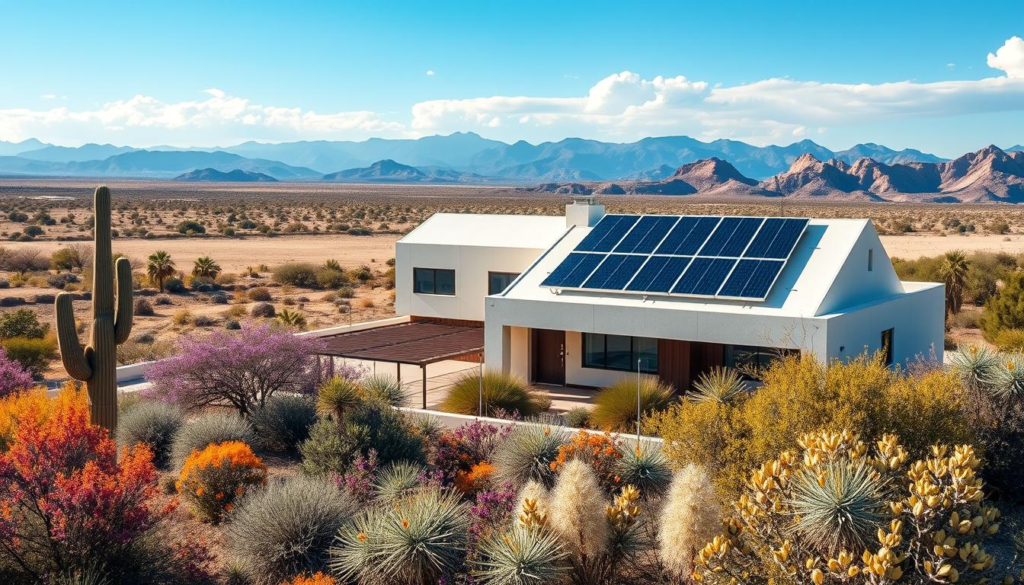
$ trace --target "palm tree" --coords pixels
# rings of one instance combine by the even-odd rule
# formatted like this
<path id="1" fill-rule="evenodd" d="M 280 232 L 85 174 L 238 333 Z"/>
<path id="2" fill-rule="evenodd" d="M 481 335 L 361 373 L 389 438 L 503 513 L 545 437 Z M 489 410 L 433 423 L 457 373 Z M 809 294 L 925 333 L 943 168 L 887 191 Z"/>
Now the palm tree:
<path id="1" fill-rule="evenodd" d="M 963 302 L 963 295 L 968 275 L 970 264 L 964 252 L 960 250 L 954 250 L 946 253 L 940 270 L 940 274 L 944 281 L 946 289 L 946 309 L 947 313 L 955 315 L 960 312 Z"/>
<path id="2" fill-rule="evenodd" d="M 192 275 L 201 277 L 214 278 L 221 272 L 221 268 L 213 259 L 208 256 L 204 256 L 195 260 Z"/>
<path id="3" fill-rule="evenodd" d="M 147 272 L 150 278 L 157 280 L 160 292 L 164 292 L 164 280 L 174 274 L 175 270 L 175 265 L 169 254 L 164 251 L 158 251 L 148 257 Z"/>

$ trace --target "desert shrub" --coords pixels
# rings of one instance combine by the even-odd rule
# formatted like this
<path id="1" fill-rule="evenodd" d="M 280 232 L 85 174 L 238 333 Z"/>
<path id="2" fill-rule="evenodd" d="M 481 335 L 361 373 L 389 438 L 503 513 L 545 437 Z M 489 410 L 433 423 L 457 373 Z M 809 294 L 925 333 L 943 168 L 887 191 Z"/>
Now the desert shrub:
<path id="1" fill-rule="evenodd" d="M 117 447 L 104 430 L 89 423 L 89 406 L 85 391 L 69 383 L 55 399 L 46 398 L 45 392 L 27 393 L 6 406 L 18 405 L 23 409 L 15 418 L 7 448 L 0 455 L 0 506 L 5 512 L 0 518 L 0 562 L 4 566 L 6 582 L 50 582 L 64 575 L 81 575 L 101 566 L 106 577 L 114 582 L 138 582 L 143 544 L 165 514 L 152 501 L 157 494 L 156 473 L 149 450 L 142 445 L 123 452 L 119 460 Z"/>
<path id="2" fill-rule="evenodd" d="M 183 234 L 188 234 L 192 233 L 197 234 L 203 234 L 207 232 L 204 226 L 195 220 L 187 220 L 179 223 L 176 228 L 177 232 Z"/>
<path id="3" fill-rule="evenodd" d="M 308 473 L 316 475 L 333 472 L 341 474 L 359 456 L 367 457 L 371 450 L 375 451 L 379 462 L 383 466 L 398 461 L 424 462 L 424 447 L 422 439 L 405 415 L 386 404 L 372 400 L 362 400 L 344 413 L 339 423 L 329 419 L 322 419 L 313 427 L 309 439 L 301 444 L 300 451 L 303 457 L 303 469 Z"/>
<path id="4" fill-rule="evenodd" d="M 164 469 L 169 466 L 174 439 L 184 420 L 182 412 L 175 406 L 153 401 L 143 401 L 123 413 L 118 422 L 116 438 L 119 446 L 131 448 L 138 444 L 146 445 L 153 454 L 153 463 L 159 468 Z"/>
<path id="5" fill-rule="evenodd" d="M 49 261 L 51 269 L 58 272 L 63 271 L 69 272 L 75 269 L 80 269 L 84 267 L 89 253 L 82 247 L 74 245 L 69 245 L 60 248 L 51 254 Z"/>
<path id="6" fill-rule="evenodd" d="M 373 274 L 371 269 L 367 266 L 364 265 L 357 268 L 351 269 L 349 272 L 349 277 L 353 280 L 357 280 L 364 283 L 373 279 Z"/>
<path id="7" fill-rule="evenodd" d="M 276 313 L 274 306 L 269 303 L 257 303 L 252 308 L 250 313 L 253 317 L 262 318 L 274 318 Z"/>
<path id="8" fill-rule="evenodd" d="M 596 428 L 611 431 L 636 431 L 638 408 L 638 381 L 633 377 L 624 377 L 618 382 L 600 391 L 594 398 L 594 406 L 591 413 L 591 421 Z M 639 383 L 640 413 L 644 419 L 653 413 L 667 409 L 673 399 L 673 389 L 655 376 L 642 376 Z"/>
<path id="9" fill-rule="evenodd" d="M 8 339 L 17 337 L 34 338 L 43 338 L 47 333 L 49 329 L 48 325 L 40 323 L 36 312 L 29 309 L 18 309 L 18 310 L 7 312 L 0 314 L 0 340 Z"/>
<path id="10" fill-rule="evenodd" d="M 546 410 L 550 405 L 550 401 L 544 396 L 529 390 L 527 382 L 520 377 L 494 370 L 490 370 L 483 373 L 482 388 L 482 407 L 484 416 L 494 416 L 500 413 L 516 413 L 521 416 L 533 416 Z M 481 381 L 477 373 L 466 373 L 459 376 L 449 389 L 446 396 L 439 406 L 440 410 L 453 413 L 477 415 L 481 406 Z"/>
<path id="11" fill-rule="evenodd" d="M 618 484 L 623 486 L 628 485 L 635 486 L 640 492 L 642 497 L 646 499 L 654 499 L 661 496 L 666 490 L 672 480 L 672 473 L 668 460 L 656 444 L 645 442 L 639 445 L 634 444 L 630 445 L 630 441 L 623 440 L 619 446 L 620 457 L 616 463 L 616 472 L 620 480 Z"/>
<path id="12" fill-rule="evenodd" d="M 511 427 L 506 426 L 500 427 L 477 420 L 449 431 L 444 431 L 435 439 L 429 442 L 434 446 L 434 476 L 446 485 L 454 485 L 466 494 L 475 493 L 484 488 L 493 475 L 494 469 L 490 463 L 497 448 L 511 432 Z"/>
<path id="13" fill-rule="evenodd" d="M 702 468 L 691 464 L 676 474 L 671 483 L 665 501 L 658 533 L 659 556 L 667 572 L 677 581 L 688 580 L 694 567 L 694 554 L 721 532 L 722 512 L 709 476 Z"/>
<path id="14" fill-rule="evenodd" d="M 251 301 L 268 302 L 272 300 L 272 296 L 270 290 L 265 287 L 256 287 L 247 291 L 247 296 Z"/>
<path id="15" fill-rule="evenodd" d="M 167 292 L 171 293 L 178 294 L 186 292 L 186 288 L 184 282 L 179 278 L 175 277 L 171 277 L 166 280 L 164 284 L 164 288 Z"/>
<path id="16" fill-rule="evenodd" d="M 714 401 L 726 404 L 731 404 L 746 391 L 746 387 L 740 375 L 736 370 L 717 367 L 700 375 L 694 385 L 694 390 L 686 394 L 686 398 L 694 402 Z"/>
<path id="17" fill-rule="evenodd" d="M 117 361 L 118 365 L 129 365 L 137 363 L 162 359 L 173 354 L 175 350 L 175 345 L 169 341 L 146 341 L 135 339 L 131 339 L 117 346 Z"/>
<path id="18" fill-rule="evenodd" d="M 1000 331 L 1008 329 L 1024 329 L 1024 306 L 1019 301 L 1024 295 L 1024 272 L 1015 272 L 1007 275 L 1005 285 L 985 303 L 984 309 L 979 320 L 979 325 L 986 339 L 993 342 Z"/>
<path id="19" fill-rule="evenodd" d="M 155 313 L 153 306 L 150 301 L 144 298 L 135 299 L 134 306 L 134 316 L 153 316 Z"/>
<path id="20" fill-rule="evenodd" d="M 580 430 L 566 443 L 560 446 L 555 460 L 550 463 L 551 469 L 557 473 L 563 469 L 569 462 L 579 460 L 590 466 L 601 485 L 607 491 L 612 492 L 620 487 L 621 478 L 617 472 L 617 464 L 622 456 L 617 441 L 608 433 L 601 434 Z"/>
<path id="21" fill-rule="evenodd" d="M 401 406 L 404 402 L 404 392 L 400 383 L 395 378 L 388 375 L 379 374 L 381 375 L 371 375 L 361 381 L 361 385 L 365 396 L 371 399 L 377 400 L 396 407 Z"/>
<path id="22" fill-rule="evenodd" d="M 188 282 L 189 286 L 193 291 L 204 292 L 208 292 L 214 290 L 216 287 L 216 283 L 214 279 L 210 277 L 198 276 L 190 276 Z"/>
<path id="23" fill-rule="evenodd" d="M 336 293 L 340 299 L 350 299 L 354 298 L 355 294 L 355 289 L 350 286 L 343 286 L 338 289 Z"/>
<path id="24" fill-rule="evenodd" d="M 244 326 L 238 333 L 221 330 L 179 340 L 181 353 L 152 365 L 147 372 L 147 379 L 154 386 L 146 392 L 191 409 L 220 404 L 231 406 L 244 416 L 248 416 L 264 406 L 267 400 L 277 392 L 301 393 L 305 388 L 314 356 L 320 350 L 322 342 L 316 338 L 297 336 L 288 331 L 265 326 Z"/>
<path id="25" fill-rule="evenodd" d="M 572 428 L 588 428 L 590 424 L 590 416 L 591 412 L 588 407 L 579 406 L 572 409 L 563 414 L 563 422 L 565 426 Z"/>
<path id="26" fill-rule="evenodd" d="M 189 455 L 197 451 L 202 451 L 209 445 L 227 442 L 240 442 L 248 444 L 255 444 L 256 436 L 250 423 L 234 413 L 211 411 L 200 415 L 191 420 L 185 422 L 180 428 L 174 439 L 171 454 L 171 461 L 175 469 L 180 469 Z"/>
<path id="27" fill-rule="evenodd" d="M 568 441 L 566 433 L 560 428 L 534 424 L 522 424 L 516 426 L 494 452 L 493 461 L 495 468 L 495 481 L 501 484 L 508 483 L 513 489 L 518 490 L 531 481 L 536 481 L 547 488 L 554 484 L 555 474 L 551 465 L 558 456 L 559 448 Z"/>
<path id="28" fill-rule="evenodd" d="M 49 335 L 43 338 L 34 338 L 18 337 L 0 340 L 0 347 L 5 351 L 8 358 L 18 362 L 25 368 L 32 372 L 34 376 L 41 377 L 47 368 L 49 363 L 56 355 L 57 345 L 55 336 Z"/>
<path id="29" fill-rule="evenodd" d="M 19 392 L 30 389 L 33 385 L 33 379 L 32 372 L 15 360 L 7 357 L 6 350 L 0 345 L 0 399 Z"/>
<path id="30" fill-rule="evenodd" d="M 889 369 L 875 356 L 863 356 L 844 363 L 836 362 L 827 368 L 812 357 L 791 357 L 776 361 L 763 375 L 764 385 L 751 395 L 730 404 L 683 401 L 651 419 L 651 428 L 665 439 L 665 455 L 678 467 L 694 462 L 705 468 L 714 478 L 716 487 L 724 497 L 735 497 L 748 470 L 792 445 L 804 434 L 819 429 L 852 429 L 872 441 L 889 432 L 896 432 L 905 438 L 905 446 L 915 455 L 924 454 L 933 443 L 945 440 L 970 443 L 973 434 L 969 420 L 962 415 L 965 398 L 958 376 L 938 369 L 911 375 Z"/>
<path id="31" fill-rule="evenodd" d="M 182 327 L 186 326 L 192 323 L 193 319 L 192 313 L 186 309 L 178 309 L 172 317 L 172 322 L 175 326 Z"/>
<path id="32" fill-rule="evenodd" d="M 278 395 L 268 400 L 263 408 L 259 409 L 252 417 L 252 424 L 261 447 L 270 451 L 285 452 L 296 452 L 299 444 L 309 438 L 310 430 L 316 421 L 316 403 L 311 397 L 299 395 Z"/>
<path id="33" fill-rule="evenodd" d="M 337 289 L 349 282 L 348 276 L 341 270 L 332 268 L 322 267 L 316 270 L 315 276 L 318 287 L 326 289 Z"/>
<path id="34" fill-rule="evenodd" d="M 80 280 L 78 276 L 72 273 L 58 273 L 47 278 L 47 283 L 50 287 L 58 289 L 66 289 L 67 285 L 76 283 Z"/>
<path id="35" fill-rule="evenodd" d="M 380 470 L 374 482 L 374 492 L 378 501 L 393 502 L 405 497 L 421 486 L 420 475 L 425 471 L 421 465 L 407 461 L 396 461 Z"/>
<path id="36" fill-rule="evenodd" d="M 187 457 L 181 471 L 176 487 L 180 497 L 191 505 L 193 511 L 200 519 L 217 523 L 233 508 L 234 502 L 252 488 L 266 483 L 266 467 L 245 443 L 231 441 L 210 445 L 201 451 L 194 452 Z"/>
<path id="37" fill-rule="evenodd" d="M 276 282 L 283 284 L 306 288 L 317 288 L 319 285 L 317 279 L 317 267 L 310 263 L 287 263 L 279 266 L 274 269 L 272 273 L 272 279 Z"/>
<path id="38" fill-rule="evenodd" d="M 953 315 L 948 315 L 948 325 L 953 328 L 970 329 L 975 329 L 979 328 L 980 313 L 973 311 L 961 311 Z"/>
<path id="39" fill-rule="evenodd" d="M 468 511 L 458 495 L 449 491 L 431 489 L 418 492 L 389 506 L 367 509 L 353 524 L 342 529 L 332 550 L 332 568 L 335 575 L 346 581 L 393 583 L 409 585 L 436 582 L 443 578 L 451 578 L 462 567 L 467 548 Z"/>
<path id="40" fill-rule="evenodd" d="M 199 314 L 201 315 L 195 315 L 192 319 L 192 324 L 197 327 L 210 327 L 216 324 L 216 320 L 212 317 L 207 315 Z"/>
<path id="41" fill-rule="evenodd" d="M 992 340 L 994 345 L 1001 351 L 1006 352 L 1019 352 L 1024 351 L 1024 329 L 1004 329 L 998 331 Z"/>
<path id="42" fill-rule="evenodd" d="M 726 583 L 742 571 L 750 582 L 769 582 L 775 575 L 787 574 L 793 582 L 824 584 L 848 583 L 851 575 L 865 574 L 865 581 L 891 583 L 908 573 L 907 582 L 953 582 L 991 578 L 997 582 L 1008 569 L 1003 564 L 996 570 L 994 558 L 985 551 L 986 541 L 998 531 L 999 512 L 986 500 L 977 471 L 981 463 L 971 446 L 935 446 L 926 458 L 913 463 L 895 435 L 886 435 L 871 447 L 849 432 L 822 432 L 808 434 L 800 440 L 801 451 L 789 449 L 753 471 L 724 533 L 710 541 L 696 556 L 696 577 L 707 583 Z"/>
<path id="43" fill-rule="evenodd" d="M 252 582 L 276 585 L 294 575 L 322 571 L 327 568 L 330 547 L 339 530 L 358 510 L 358 504 L 329 480 L 298 476 L 269 484 L 265 490 L 256 491 L 240 501 L 225 530 L 226 543 L 233 556 L 242 563 Z"/>

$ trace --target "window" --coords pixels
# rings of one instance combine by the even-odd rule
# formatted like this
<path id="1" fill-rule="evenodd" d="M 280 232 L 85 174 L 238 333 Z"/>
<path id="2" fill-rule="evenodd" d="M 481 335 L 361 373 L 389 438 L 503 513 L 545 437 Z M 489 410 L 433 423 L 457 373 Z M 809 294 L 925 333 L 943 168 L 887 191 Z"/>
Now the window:
<path id="1" fill-rule="evenodd" d="M 796 354 L 799 350 L 754 346 L 724 345 L 724 365 L 729 368 L 737 370 L 746 379 L 757 379 L 756 375 L 771 366 L 773 362 L 782 357 Z"/>
<path id="2" fill-rule="evenodd" d="M 869 249 L 868 252 L 868 271 L 872 271 L 873 269 L 873 249 Z"/>
<path id="3" fill-rule="evenodd" d="M 658 344 L 657 339 L 625 336 L 583 333 L 583 367 L 588 368 L 627 371 L 636 371 L 639 359 L 641 372 L 657 374 L 658 369 Z"/>
<path id="4" fill-rule="evenodd" d="M 891 328 L 881 332 L 881 352 L 882 350 L 885 365 L 889 366 L 893 364 L 894 356 L 893 346 L 894 334 L 894 329 Z"/>
<path id="5" fill-rule="evenodd" d="M 498 294 L 504 292 L 509 286 L 519 275 L 518 273 L 496 272 L 488 272 L 488 295 Z"/>
<path id="6" fill-rule="evenodd" d="M 455 295 L 455 271 L 448 269 L 414 268 L 414 292 L 422 294 Z"/>

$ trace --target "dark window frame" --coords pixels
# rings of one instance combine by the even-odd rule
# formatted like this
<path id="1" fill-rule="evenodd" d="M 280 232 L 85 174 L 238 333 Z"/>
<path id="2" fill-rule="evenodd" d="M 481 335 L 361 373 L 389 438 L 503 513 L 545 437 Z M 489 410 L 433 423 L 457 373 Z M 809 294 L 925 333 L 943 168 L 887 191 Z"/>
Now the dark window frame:
<path id="1" fill-rule="evenodd" d="M 880 335 L 880 349 L 883 355 L 883 363 L 887 366 L 893 365 L 894 361 L 894 328 L 888 328 L 890 329 L 883 330 Z"/>
<path id="2" fill-rule="evenodd" d="M 521 273 L 498 271 L 488 271 L 488 296 L 503 293 L 521 274 Z M 491 286 L 491 280 L 492 276 L 503 276 L 510 277 L 508 283 L 502 290 L 492 291 Z"/>
<path id="3" fill-rule="evenodd" d="M 744 380 L 761 381 L 752 375 L 751 371 L 762 372 L 772 365 L 776 360 L 783 359 L 788 356 L 800 354 L 800 350 L 763 346 L 751 346 L 739 344 L 723 344 L 723 366 L 738 372 Z M 737 358 L 743 356 L 746 364 L 737 365 Z M 755 364 L 752 368 L 750 364 Z"/>
<path id="4" fill-rule="evenodd" d="M 455 269 L 413 267 L 413 292 L 416 294 L 426 294 L 446 296 L 456 296 L 457 288 Z M 452 286 L 451 292 L 437 292 L 438 288 L 437 284 L 438 280 L 437 277 L 438 273 L 450 273 Z M 428 271 L 431 272 L 431 290 L 424 290 L 420 288 L 420 279 L 417 274 Z"/>
<path id="5" fill-rule="evenodd" d="M 638 355 L 636 339 L 648 339 L 654 341 L 654 349 L 655 361 L 653 365 L 641 362 L 640 373 L 651 374 L 658 374 L 658 340 L 654 338 L 641 338 L 633 336 L 601 334 L 597 333 L 581 333 L 581 367 L 587 369 L 594 369 L 610 371 L 631 372 L 637 372 L 636 366 Z M 609 337 L 629 338 L 630 342 L 630 367 L 625 368 L 612 366 L 608 366 L 607 341 Z M 593 352 L 589 351 L 592 336 L 600 336 L 603 342 L 601 353 L 603 357 L 603 364 L 588 363 L 588 356 Z"/>

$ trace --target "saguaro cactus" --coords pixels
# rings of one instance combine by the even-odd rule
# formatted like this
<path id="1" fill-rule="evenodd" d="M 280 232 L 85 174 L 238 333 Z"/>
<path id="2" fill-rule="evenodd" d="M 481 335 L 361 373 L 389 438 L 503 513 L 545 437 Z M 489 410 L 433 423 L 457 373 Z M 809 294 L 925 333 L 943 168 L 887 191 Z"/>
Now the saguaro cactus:
<path id="1" fill-rule="evenodd" d="M 78 338 L 72 305 L 72 297 L 66 293 L 59 294 L 55 300 L 56 324 L 60 353 L 65 369 L 72 378 L 86 382 L 90 399 L 92 422 L 113 431 L 117 428 L 116 346 L 126 341 L 132 328 L 133 312 L 133 286 L 130 262 L 124 258 L 118 258 L 116 265 L 116 305 L 114 290 L 114 275 L 111 245 L 111 196 L 108 187 L 99 186 L 94 193 L 94 221 L 95 249 L 93 267 L 92 305 L 93 313 L 89 346 L 83 347 Z"/>

